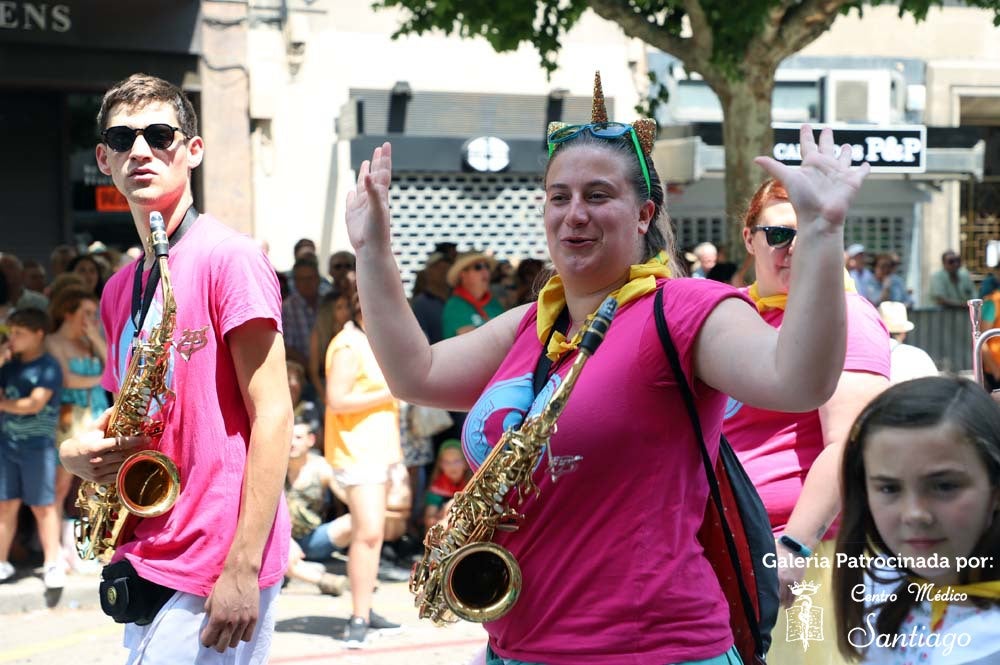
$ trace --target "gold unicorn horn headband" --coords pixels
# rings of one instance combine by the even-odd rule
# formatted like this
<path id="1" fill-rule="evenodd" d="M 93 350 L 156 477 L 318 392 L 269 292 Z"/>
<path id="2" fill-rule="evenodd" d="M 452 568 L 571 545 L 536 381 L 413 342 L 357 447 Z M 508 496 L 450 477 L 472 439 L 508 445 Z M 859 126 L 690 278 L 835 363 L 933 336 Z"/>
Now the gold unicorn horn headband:
<path id="1" fill-rule="evenodd" d="M 594 123 L 608 122 L 608 118 L 605 99 L 602 87 L 600 72 L 596 71 L 595 73 L 593 99 L 592 104 L 592 117 L 591 122 Z"/>
<path id="2" fill-rule="evenodd" d="M 651 155 L 656 136 L 656 121 L 650 118 L 640 118 L 631 123 L 643 152 L 647 156 Z M 591 120 L 592 124 L 609 122 L 599 70 L 595 73 Z M 570 125 L 564 122 L 550 122 L 547 129 L 547 136 L 551 136 L 555 132 Z"/>

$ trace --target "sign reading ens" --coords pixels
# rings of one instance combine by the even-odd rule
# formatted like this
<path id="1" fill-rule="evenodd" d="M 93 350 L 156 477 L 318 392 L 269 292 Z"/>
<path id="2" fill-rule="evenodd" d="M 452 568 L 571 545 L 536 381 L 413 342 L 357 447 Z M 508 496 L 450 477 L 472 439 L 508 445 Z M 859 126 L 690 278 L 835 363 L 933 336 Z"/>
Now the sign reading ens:
<path id="1" fill-rule="evenodd" d="M 865 161 L 869 162 L 873 172 L 902 173 L 920 173 L 926 171 L 926 127 L 921 125 L 894 126 L 890 127 L 862 125 L 814 125 L 814 135 L 818 139 L 820 129 L 827 127 L 832 128 L 834 141 L 838 145 L 849 144 L 852 151 L 852 165 L 858 165 Z M 800 125 L 775 123 L 773 157 L 786 165 L 798 165 L 802 162 L 799 138 Z"/>
<path id="2" fill-rule="evenodd" d="M 53 4 L 42 2 L 23 2 L 11 0 L 0 0 L 0 29 L 34 31 L 68 32 L 72 26 L 71 14 L 69 6 L 62 4 Z"/>

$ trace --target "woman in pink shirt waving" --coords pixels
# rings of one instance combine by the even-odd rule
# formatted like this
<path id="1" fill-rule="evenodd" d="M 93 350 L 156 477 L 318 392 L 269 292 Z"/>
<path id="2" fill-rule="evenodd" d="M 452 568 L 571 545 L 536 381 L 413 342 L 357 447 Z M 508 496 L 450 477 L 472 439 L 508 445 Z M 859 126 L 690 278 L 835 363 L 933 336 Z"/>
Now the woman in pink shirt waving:
<path id="1" fill-rule="evenodd" d="M 824 131 L 817 146 L 808 127 L 803 130 L 803 167 L 790 168 L 764 157 L 757 163 L 787 182 L 802 223 L 794 280 L 803 295 L 779 332 L 764 322 L 745 298 L 725 284 L 677 277 L 663 189 L 650 156 L 656 124 L 648 120 L 628 125 L 609 121 L 597 86 L 592 123 L 549 128 L 543 223 L 555 272 L 534 303 L 513 308 L 467 334 L 429 345 L 408 307 L 390 242 L 391 146 L 386 142 L 359 169 L 357 189 L 348 196 L 347 229 L 357 255 L 358 286 L 372 347 L 394 395 L 404 400 L 470 412 L 463 429 L 463 451 L 476 469 L 505 431 L 542 408 L 578 354 L 577 344 L 589 318 L 609 295 L 618 299 L 619 309 L 600 347 L 587 364 L 548 443 L 553 457 L 580 459 L 554 482 L 544 461 L 533 474 L 539 490 L 517 506 L 527 516 L 516 531 L 494 537 L 518 560 L 523 578 L 519 599 L 503 617 L 486 623 L 489 662 L 558 665 L 662 665 L 666 663 L 738 663 L 722 590 L 696 539 L 708 493 L 698 445 L 656 330 L 652 305 L 658 287 L 663 289 L 664 310 L 688 381 L 693 387 L 710 455 L 715 455 L 727 393 L 772 409 L 807 410 L 826 402 L 835 388 L 843 354 L 845 309 L 841 299 L 844 216 L 868 169 L 851 169 L 847 153 L 837 158 L 830 131 Z M 543 355 L 553 362 L 536 396 L 532 376 Z M 829 351 L 818 358 L 811 347 L 818 339 Z M 567 326 L 555 330 L 564 311 Z"/>

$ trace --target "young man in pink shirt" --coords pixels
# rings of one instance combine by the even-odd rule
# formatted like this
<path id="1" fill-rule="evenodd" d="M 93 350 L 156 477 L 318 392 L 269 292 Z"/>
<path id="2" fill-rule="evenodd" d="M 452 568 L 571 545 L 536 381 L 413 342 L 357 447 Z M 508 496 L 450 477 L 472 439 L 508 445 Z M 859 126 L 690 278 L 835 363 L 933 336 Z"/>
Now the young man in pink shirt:
<path id="1" fill-rule="evenodd" d="M 289 521 L 282 493 L 291 437 L 292 409 L 286 385 L 279 288 L 272 268 L 253 240 L 194 210 L 190 174 L 202 162 L 204 147 L 193 108 L 176 85 L 138 73 L 109 89 L 97 118 L 102 139 L 95 149 L 98 165 L 128 201 L 139 238 L 147 248 L 146 255 L 114 275 L 104 289 L 101 314 L 109 349 L 102 385 L 117 393 L 126 374 L 133 340 L 142 340 L 162 321 L 162 284 L 147 289 L 154 261 L 148 245 L 150 213 L 161 213 L 170 239 L 169 266 L 177 310 L 166 381 L 174 395 L 161 437 L 105 437 L 110 412 L 98 421 L 94 430 L 64 443 L 59 453 L 65 467 L 86 480 L 111 484 L 122 461 L 137 448 L 155 448 L 175 461 L 182 482 L 176 503 L 162 516 L 140 520 L 133 533 L 118 544 L 112 560 L 115 571 L 163 601 L 155 616 L 139 619 L 105 610 L 126 626 L 125 645 L 131 652 L 128 663 L 203 663 L 228 651 L 226 663 L 266 663 L 274 624 L 274 608 L 287 560 Z"/>

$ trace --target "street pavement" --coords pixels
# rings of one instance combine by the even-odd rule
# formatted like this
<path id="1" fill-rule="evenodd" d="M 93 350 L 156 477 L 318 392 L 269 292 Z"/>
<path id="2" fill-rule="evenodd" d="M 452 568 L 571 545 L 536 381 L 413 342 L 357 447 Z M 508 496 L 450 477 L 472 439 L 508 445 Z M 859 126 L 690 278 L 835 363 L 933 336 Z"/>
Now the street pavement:
<path id="1" fill-rule="evenodd" d="M 339 638 L 350 612 L 350 593 L 337 597 L 323 596 L 313 586 L 293 581 L 283 590 L 279 600 L 275 633 L 270 664 L 287 665 L 331 663 L 349 665 L 389 665 L 404 661 L 409 665 L 465 665 L 486 643 L 486 634 L 480 625 L 467 623 L 438 627 L 426 620 L 418 620 L 406 582 L 381 583 L 374 599 L 374 610 L 392 620 L 403 623 L 404 629 L 398 634 L 373 636 L 362 650 L 347 650 Z M 0 585 L 0 664 L 61 665 L 68 663 L 86 663 L 94 665 L 120 665 L 125 662 L 126 652 L 121 646 L 122 628 L 100 612 L 96 591 L 98 580 L 96 575 L 69 575 L 65 589 L 58 595 L 45 591 L 40 579 L 29 569 L 22 569 L 15 581 Z"/>

